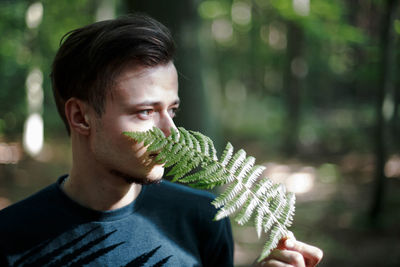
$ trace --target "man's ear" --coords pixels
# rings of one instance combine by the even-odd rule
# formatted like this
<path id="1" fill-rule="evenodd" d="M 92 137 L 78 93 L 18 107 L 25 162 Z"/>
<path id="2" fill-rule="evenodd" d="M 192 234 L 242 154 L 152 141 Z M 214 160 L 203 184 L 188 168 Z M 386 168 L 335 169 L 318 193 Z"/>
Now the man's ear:
<path id="1" fill-rule="evenodd" d="M 69 99 L 65 104 L 65 114 L 71 130 L 83 135 L 89 135 L 90 131 L 91 121 L 90 123 L 89 107 L 86 102 L 79 99 L 73 97 Z"/>

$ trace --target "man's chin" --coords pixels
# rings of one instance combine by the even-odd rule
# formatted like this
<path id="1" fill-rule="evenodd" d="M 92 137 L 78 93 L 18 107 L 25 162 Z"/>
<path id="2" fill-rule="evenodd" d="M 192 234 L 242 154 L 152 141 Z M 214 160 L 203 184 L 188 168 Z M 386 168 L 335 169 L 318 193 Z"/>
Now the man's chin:
<path id="1" fill-rule="evenodd" d="M 131 184 L 147 185 L 156 184 L 160 183 L 162 179 L 161 178 L 159 179 L 140 178 L 137 178 L 132 176 L 130 177 L 126 177 L 124 178 L 126 182 L 126 183 Z"/>
<path id="2" fill-rule="evenodd" d="M 126 183 L 131 184 L 137 184 L 144 185 L 155 184 L 159 183 L 162 179 L 164 173 L 164 169 L 163 165 L 155 165 L 147 174 L 142 177 L 133 175 L 123 172 L 114 169 L 110 171 L 112 174 L 118 177 L 123 179 Z"/>

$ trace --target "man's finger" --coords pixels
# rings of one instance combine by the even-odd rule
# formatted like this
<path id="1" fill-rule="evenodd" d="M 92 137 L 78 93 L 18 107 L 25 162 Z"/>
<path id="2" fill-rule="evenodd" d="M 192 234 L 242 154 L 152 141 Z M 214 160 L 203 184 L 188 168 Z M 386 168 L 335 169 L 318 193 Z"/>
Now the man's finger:
<path id="1" fill-rule="evenodd" d="M 323 251 L 318 248 L 293 239 L 287 239 L 285 242 L 285 248 L 289 250 L 296 251 L 303 255 L 304 258 L 306 263 L 306 266 L 314 266 L 320 262 L 323 256 Z"/>
<path id="2" fill-rule="evenodd" d="M 258 266 L 262 267 L 293 267 L 290 265 L 277 260 L 271 259 L 269 259 L 269 260 L 261 262 L 261 265 Z"/>
<path id="3" fill-rule="evenodd" d="M 268 258 L 264 260 L 266 264 L 260 266 L 274 266 L 274 264 L 272 265 L 270 264 L 277 261 L 281 263 L 282 264 L 286 264 L 286 266 L 306 267 L 305 266 L 305 262 L 303 257 L 300 253 L 296 251 L 284 250 L 274 249 L 271 253 Z"/>

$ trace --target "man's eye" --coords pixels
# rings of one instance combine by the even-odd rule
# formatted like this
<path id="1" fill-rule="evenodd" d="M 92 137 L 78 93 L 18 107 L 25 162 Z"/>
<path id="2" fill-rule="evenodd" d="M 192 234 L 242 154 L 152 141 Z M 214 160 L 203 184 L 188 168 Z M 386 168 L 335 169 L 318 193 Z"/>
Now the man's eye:
<path id="1" fill-rule="evenodd" d="M 168 112 L 171 118 L 174 118 L 177 114 L 179 110 L 178 108 L 172 108 L 168 110 Z"/>
<path id="2" fill-rule="evenodd" d="M 143 118 L 147 118 L 153 114 L 154 112 L 154 110 L 150 109 L 144 109 L 146 110 L 142 110 L 138 111 L 138 113 L 139 117 Z"/>

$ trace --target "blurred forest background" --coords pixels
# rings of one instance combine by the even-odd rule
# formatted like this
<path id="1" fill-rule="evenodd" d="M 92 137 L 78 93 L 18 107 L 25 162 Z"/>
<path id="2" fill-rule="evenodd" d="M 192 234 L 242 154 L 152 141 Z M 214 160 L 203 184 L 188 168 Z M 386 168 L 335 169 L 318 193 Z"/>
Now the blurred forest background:
<path id="1" fill-rule="evenodd" d="M 148 13 L 172 29 L 178 48 L 176 64 L 180 74 L 180 93 L 183 103 L 177 119 L 177 125 L 200 131 L 212 137 L 221 148 L 229 139 L 236 148 L 243 148 L 268 167 L 265 174 L 297 194 L 297 210 L 292 230 L 299 240 L 314 244 L 324 250 L 325 256 L 320 266 L 400 266 L 400 75 L 398 75 L 400 63 L 400 21 L 398 0 L 178 0 L 173 1 L 151 0 L 73 0 L 43 1 L 2 0 L 0 7 L 0 209 L 23 198 L 56 180 L 59 175 L 68 172 L 71 157 L 68 138 L 53 101 L 49 76 L 51 64 L 62 36 L 68 31 L 95 21 L 111 18 L 137 11 Z M 235 238 L 235 266 L 250 266 L 261 250 L 264 241 L 257 239 L 253 226 L 249 225 L 240 228 L 232 221 Z"/>

